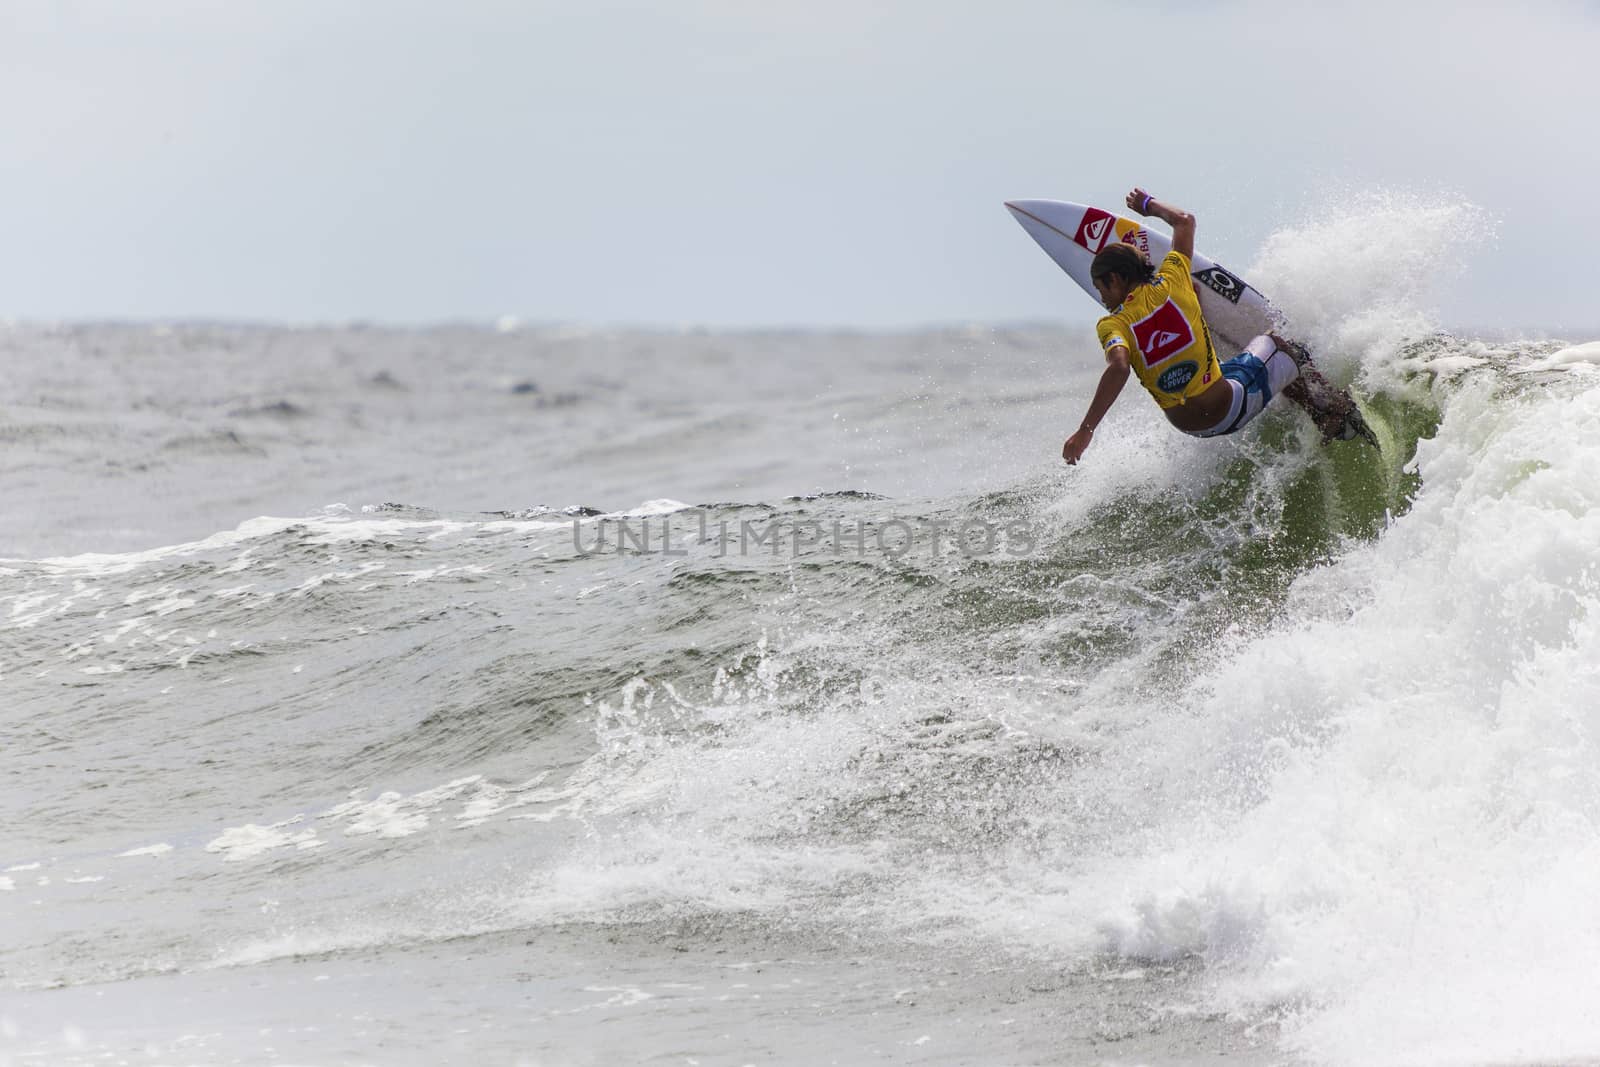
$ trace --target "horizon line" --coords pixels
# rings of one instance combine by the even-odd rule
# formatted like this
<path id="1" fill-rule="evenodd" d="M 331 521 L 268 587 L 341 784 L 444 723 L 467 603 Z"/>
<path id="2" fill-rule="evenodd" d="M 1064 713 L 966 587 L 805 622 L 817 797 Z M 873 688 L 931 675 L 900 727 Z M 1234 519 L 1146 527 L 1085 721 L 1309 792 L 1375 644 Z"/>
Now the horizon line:
<path id="1" fill-rule="evenodd" d="M 1096 319 L 955 319 L 891 324 L 759 322 L 667 322 L 540 319 L 511 315 L 491 317 L 458 316 L 413 320 L 364 317 L 307 319 L 199 315 L 193 316 L 103 316 L 57 317 L 0 316 L 0 328 L 11 330 L 36 330 L 112 328 L 160 330 L 195 329 L 238 330 L 420 332 L 459 330 L 504 334 L 529 333 L 595 333 L 767 335 L 779 333 L 884 335 L 973 331 L 1062 330 L 1092 329 Z M 1535 340 L 1562 336 L 1547 324 L 1518 327 L 1450 324 L 1433 331 L 1460 337 Z M 1576 332 L 1600 338 L 1600 323 Z"/>

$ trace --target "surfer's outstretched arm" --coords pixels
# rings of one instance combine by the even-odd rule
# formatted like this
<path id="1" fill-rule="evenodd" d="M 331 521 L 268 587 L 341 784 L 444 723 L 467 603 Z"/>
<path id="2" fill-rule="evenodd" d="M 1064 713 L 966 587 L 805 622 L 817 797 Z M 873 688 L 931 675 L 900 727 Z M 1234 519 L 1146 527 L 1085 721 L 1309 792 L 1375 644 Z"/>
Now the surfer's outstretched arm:
<path id="1" fill-rule="evenodd" d="M 1156 217 L 1168 223 L 1173 229 L 1172 249 L 1179 252 L 1186 258 L 1192 259 L 1194 254 L 1194 239 L 1197 221 L 1193 215 L 1156 200 L 1142 188 L 1136 187 L 1127 195 L 1126 202 L 1129 207 L 1143 215 Z"/>
<path id="2" fill-rule="evenodd" d="M 1063 447 L 1063 457 L 1068 464 L 1075 464 L 1089 445 L 1094 431 L 1106 414 L 1124 387 L 1130 375 L 1129 349 L 1122 345 L 1114 345 L 1107 354 L 1107 365 L 1088 410 L 1079 429 L 1068 438 Z"/>

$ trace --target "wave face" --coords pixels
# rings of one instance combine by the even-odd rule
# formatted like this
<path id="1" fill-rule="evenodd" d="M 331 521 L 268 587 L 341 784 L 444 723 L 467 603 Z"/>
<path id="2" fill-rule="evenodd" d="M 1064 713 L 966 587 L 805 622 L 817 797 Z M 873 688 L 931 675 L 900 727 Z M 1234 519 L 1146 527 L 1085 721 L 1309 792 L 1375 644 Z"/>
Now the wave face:
<path id="1" fill-rule="evenodd" d="M 1277 236 L 1256 269 L 1336 375 L 1365 393 L 1386 448 L 1322 447 L 1294 413 L 1273 413 L 1240 439 L 1196 445 L 1126 397 L 1079 469 L 1050 462 L 1094 375 L 1092 340 L 1047 329 L 872 336 L 83 329 L 12 331 L 9 350 L 101 363 L 119 384 L 77 401 L 42 385 L 6 429 L 42 505 L 5 528 L 19 550 L 1 564 L 0 744 L 7 756 L 0 905 L 30 921 L 3 924 L 8 1036 L 63 1063 L 137 1040 L 69 999 L 79 989 L 147 999 L 155 981 L 199 983 L 218 1018 L 254 1021 L 255 981 L 289 996 L 287 961 L 313 961 L 333 1005 L 360 1006 L 343 979 L 384 965 L 425 1049 L 462 1016 L 438 990 L 479 983 L 477 1018 L 536 1015 L 563 1048 L 662 1054 L 661 1024 L 686 1048 L 731 1028 L 745 1052 L 767 1031 L 815 1037 L 845 1011 L 865 1048 L 1030 1060 L 1118 1055 L 1176 1063 L 1201 1046 L 1264 1062 L 1484 1063 L 1572 1061 L 1600 1056 L 1600 1023 L 1589 1004 L 1600 940 L 1591 876 L 1600 866 L 1600 484 L 1600 353 L 1593 344 L 1455 339 L 1418 316 L 1415 293 L 1375 311 L 1381 277 L 1342 289 L 1331 279 L 1365 247 L 1348 217 Z M 736 1012 L 728 965 L 786 975 L 791 1022 Z M 334 1058 L 371 1045 L 332 1016 L 298 1048 Z M 300 484 L 319 494 L 280 517 L 206 526 L 207 517 L 285 499 Z M 1417 229 L 1436 252 L 1468 226 L 1443 208 Z M 491 1058 L 524 1047 L 486 1027 L 466 1047 Z M 634 1019 L 606 1039 L 563 1020 Z M 482 991 L 534 980 L 544 1001 Z M 223 1035 L 196 1055 L 252 1047 Z"/>

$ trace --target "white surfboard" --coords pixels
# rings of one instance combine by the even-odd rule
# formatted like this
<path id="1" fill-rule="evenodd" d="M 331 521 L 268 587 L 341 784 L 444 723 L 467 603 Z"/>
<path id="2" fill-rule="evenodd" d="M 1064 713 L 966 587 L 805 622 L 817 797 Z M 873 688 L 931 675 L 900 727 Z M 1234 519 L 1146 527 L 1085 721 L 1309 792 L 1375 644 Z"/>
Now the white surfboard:
<path id="1" fill-rule="evenodd" d="M 1089 274 L 1093 256 L 1110 243 L 1121 242 L 1135 246 L 1158 266 L 1171 247 L 1171 236 L 1146 229 L 1145 223 L 1082 204 L 1049 200 L 1015 200 L 1005 205 L 1034 240 L 1098 305 L 1099 299 Z M 1191 259 L 1191 273 L 1204 315 L 1218 346 L 1218 356 L 1224 359 L 1243 348 L 1253 337 L 1277 328 L 1280 317 L 1261 292 L 1234 273 L 1198 252 Z"/>

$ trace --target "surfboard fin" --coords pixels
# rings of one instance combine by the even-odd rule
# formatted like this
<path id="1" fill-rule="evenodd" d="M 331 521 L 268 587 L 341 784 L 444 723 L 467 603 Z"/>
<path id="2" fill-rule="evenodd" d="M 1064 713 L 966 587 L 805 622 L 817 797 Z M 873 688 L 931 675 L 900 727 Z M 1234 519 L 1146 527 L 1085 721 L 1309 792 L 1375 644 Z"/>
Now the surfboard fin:
<path id="1" fill-rule="evenodd" d="M 1316 410 L 1310 413 L 1325 445 L 1336 440 L 1353 440 L 1359 438 L 1380 449 L 1378 439 L 1366 422 L 1352 396 L 1346 391 L 1333 386 L 1313 370 L 1314 379 L 1320 387 L 1312 390 Z"/>
<path id="2" fill-rule="evenodd" d="M 1344 424 L 1338 439 L 1348 440 L 1359 437 L 1381 452 L 1381 447 L 1375 434 L 1368 424 L 1358 408 L 1354 405 L 1352 397 L 1351 409 L 1346 413 Z"/>

